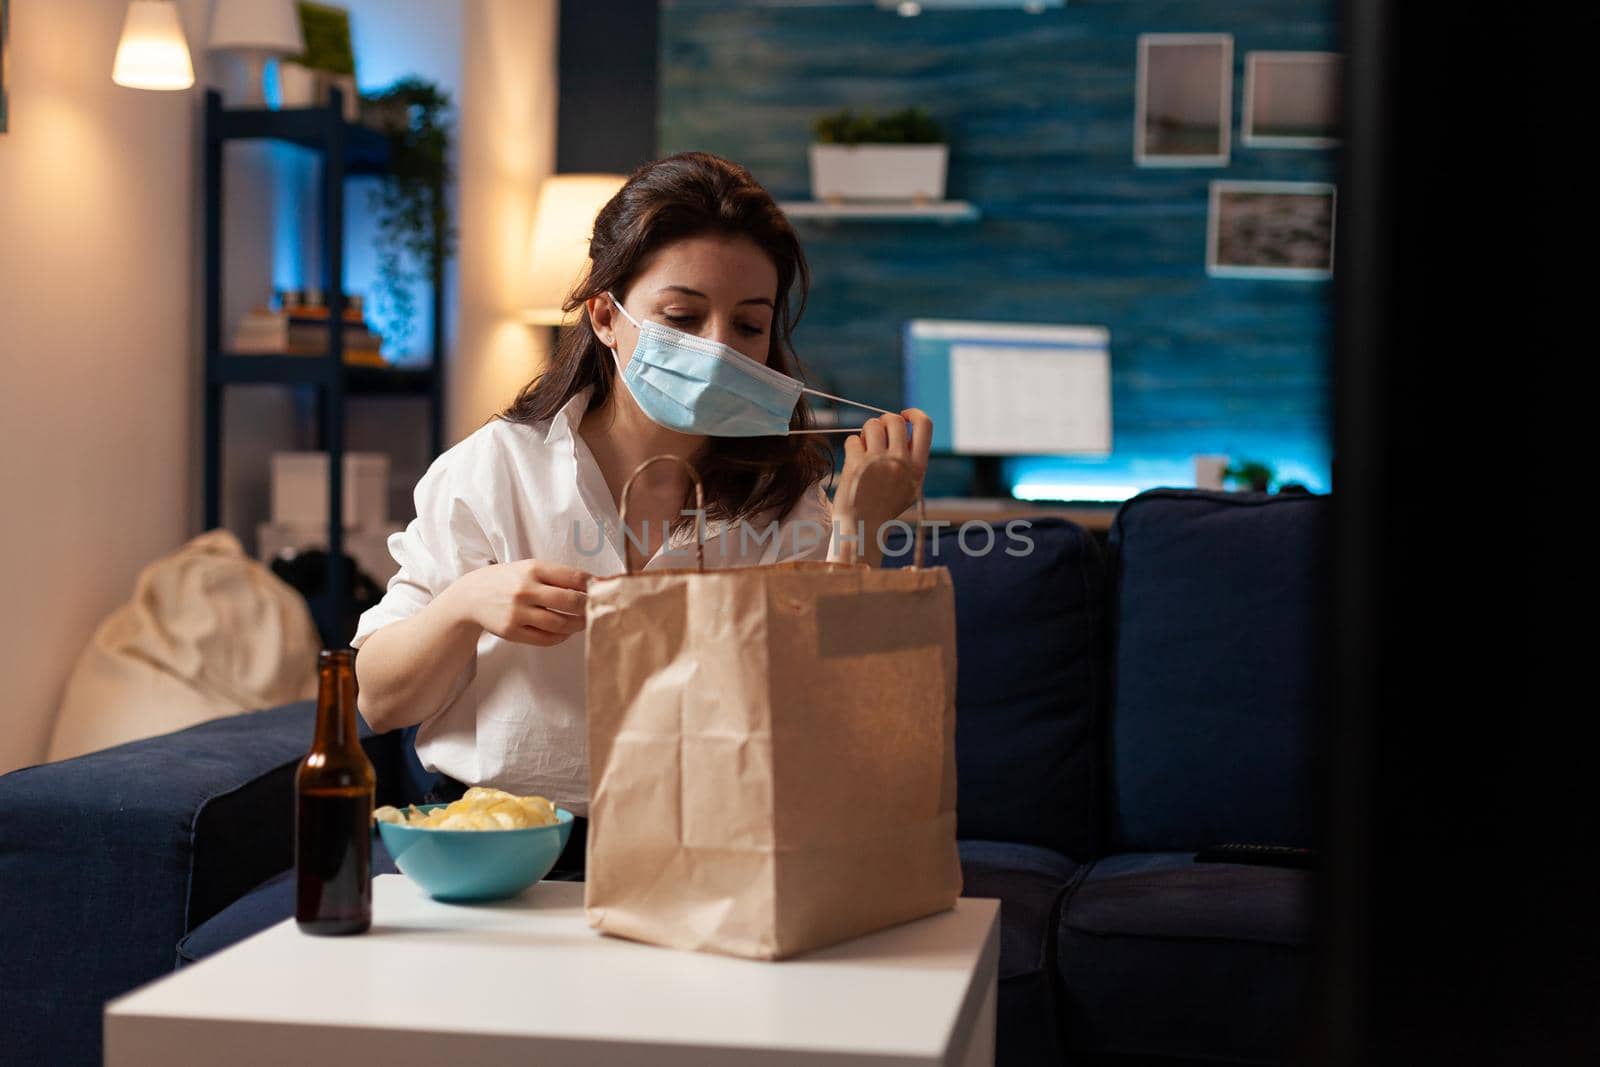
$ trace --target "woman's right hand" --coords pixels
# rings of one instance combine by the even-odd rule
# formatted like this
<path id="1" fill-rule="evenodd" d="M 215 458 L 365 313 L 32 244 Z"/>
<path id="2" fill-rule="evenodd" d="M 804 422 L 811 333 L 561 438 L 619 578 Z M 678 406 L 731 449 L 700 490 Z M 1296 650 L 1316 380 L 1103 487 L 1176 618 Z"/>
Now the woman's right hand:
<path id="1" fill-rule="evenodd" d="M 580 570 L 542 560 L 526 560 L 489 565 L 467 572 L 445 589 L 438 599 L 450 601 L 453 612 L 484 630 L 509 641 L 543 647 L 558 645 L 585 627 L 586 587 L 592 575 Z"/>

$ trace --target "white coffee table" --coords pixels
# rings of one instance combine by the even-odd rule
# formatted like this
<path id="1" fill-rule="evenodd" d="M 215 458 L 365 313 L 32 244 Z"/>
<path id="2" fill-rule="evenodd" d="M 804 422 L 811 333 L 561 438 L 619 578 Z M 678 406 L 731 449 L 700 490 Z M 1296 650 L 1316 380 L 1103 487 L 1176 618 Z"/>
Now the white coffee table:
<path id="1" fill-rule="evenodd" d="M 401 875 L 384 875 L 374 880 L 374 927 L 363 937 L 321 938 L 302 935 L 290 920 L 107 1004 L 104 1063 L 110 1067 L 341 1065 L 360 1062 L 406 1065 L 584 1064 L 590 1067 L 828 1065 L 993 1064 L 999 943 L 998 900 L 962 899 L 954 910 L 775 964 L 677 951 L 604 937 L 586 926 L 580 883 L 541 883 L 513 901 L 467 906 L 435 903 Z"/>

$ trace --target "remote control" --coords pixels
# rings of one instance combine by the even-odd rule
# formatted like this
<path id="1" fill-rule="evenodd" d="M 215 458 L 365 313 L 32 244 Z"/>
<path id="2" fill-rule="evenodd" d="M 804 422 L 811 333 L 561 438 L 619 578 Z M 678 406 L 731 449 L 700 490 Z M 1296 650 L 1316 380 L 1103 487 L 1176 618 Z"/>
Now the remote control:
<path id="1" fill-rule="evenodd" d="M 1195 862 L 1219 862 L 1282 867 L 1300 869 L 1314 869 L 1317 864 L 1317 854 L 1309 849 L 1295 847 L 1253 844 L 1228 843 L 1204 848 L 1195 854 Z"/>

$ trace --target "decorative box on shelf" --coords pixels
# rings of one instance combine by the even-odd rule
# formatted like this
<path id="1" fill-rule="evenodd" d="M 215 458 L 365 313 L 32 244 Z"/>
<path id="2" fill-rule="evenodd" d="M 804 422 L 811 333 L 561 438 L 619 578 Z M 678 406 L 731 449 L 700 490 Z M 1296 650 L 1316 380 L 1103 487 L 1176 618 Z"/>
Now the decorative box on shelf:
<path id="1" fill-rule="evenodd" d="M 326 351 L 330 313 L 325 307 L 297 307 L 288 312 L 287 338 L 289 353 L 312 352 L 320 354 Z M 348 308 L 343 315 L 344 348 L 346 356 L 356 355 L 377 357 L 383 340 L 368 327 L 359 308 Z"/>
<path id="2" fill-rule="evenodd" d="M 258 307 L 246 313 L 241 319 L 231 340 L 230 351 L 241 354 L 286 354 L 289 348 L 289 321 L 287 315 L 264 307 Z"/>
<path id="3" fill-rule="evenodd" d="M 328 522 L 328 458 L 326 452 L 278 452 L 271 456 L 271 513 L 274 524 L 320 525 L 325 533 Z M 346 452 L 343 461 L 343 521 L 345 530 L 386 527 L 390 457 L 383 453 L 363 452 Z"/>
<path id="4" fill-rule="evenodd" d="M 234 354 L 322 356 L 327 352 L 329 313 L 327 306 L 292 304 L 279 311 L 269 307 L 256 307 L 242 317 L 232 337 L 229 351 Z M 366 323 L 359 298 L 350 298 L 343 315 L 344 362 L 374 366 L 388 365 L 381 355 L 382 339 Z"/>

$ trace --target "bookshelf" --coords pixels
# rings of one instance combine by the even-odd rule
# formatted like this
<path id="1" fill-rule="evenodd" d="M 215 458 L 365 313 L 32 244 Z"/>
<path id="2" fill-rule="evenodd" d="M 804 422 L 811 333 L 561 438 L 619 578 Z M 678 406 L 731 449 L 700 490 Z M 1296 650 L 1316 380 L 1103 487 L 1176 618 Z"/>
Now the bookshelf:
<path id="1" fill-rule="evenodd" d="M 444 309 L 441 261 L 431 264 L 434 281 L 430 293 L 432 316 L 430 360 L 424 365 L 370 366 L 344 362 L 344 222 L 347 178 L 386 174 L 389 164 L 389 142 L 382 133 L 342 119 L 342 95 L 334 91 L 326 107 L 282 110 L 225 108 L 215 90 L 206 93 L 204 124 L 204 368 L 203 485 L 205 529 L 220 526 L 222 497 L 223 400 L 229 385 L 269 384 L 316 389 L 316 449 L 328 452 L 328 569 L 324 594 L 309 601 L 325 647 L 344 647 L 355 628 L 352 575 L 344 557 L 344 533 L 341 513 L 347 399 L 358 396 L 405 395 L 427 397 L 431 455 L 442 452 Z M 225 144 L 242 140 L 269 140 L 298 145 L 319 154 L 321 167 L 319 195 L 320 279 L 328 310 L 328 341 L 321 355 L 238 354 L 225 349 L 222 316 L 222 234 Z"/>

